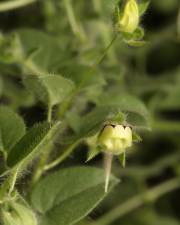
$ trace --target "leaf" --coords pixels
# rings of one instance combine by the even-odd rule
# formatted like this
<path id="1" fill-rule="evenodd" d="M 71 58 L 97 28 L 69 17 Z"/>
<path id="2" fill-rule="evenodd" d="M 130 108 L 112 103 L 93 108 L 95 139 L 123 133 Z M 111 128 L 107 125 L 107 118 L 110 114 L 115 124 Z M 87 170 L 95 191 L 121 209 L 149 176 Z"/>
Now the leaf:
<path id="1" fill-rule="evenodd" d="M 142 139 L 137 133 L 133 131 L 132 134 L 132 138 L 133 142 L 141 142 L 142 140 Z"/>
<path id="2" fill-rule="evenodd" d="M 125 122 L 132 126 L 136 129 L 146 129 L 146 130 L 150 129 L 149 120 L 149 115 L 147 110 L 144 104 L 138 99 L 134 97 L 128 95 L 114 96 L 103 95 L 104 97 L 101 96 L 96 103 L 98 105 L 92 111 L 80 118 L 76 117 L 76 123 L 73 123 L 74 129 L 76 132 L 76 138 L 80 138 L 89 137 L 94 135 L 101 130 L 105 123 L 110 123 L 114 122 L 123 124 Z"/>
<path id="3" fill-rule="evenodd" d="M 141 39 L 141 41 L 137 40 L 127 40 L 125 41 L 129 46 L 134 47 L 142 47 L 148 43 L 146 41 L 142 41 Z"/>
<path id="4" fill-rule="evenodd" d="M 99 107 L 96 107 L 90 112 L 82 118 L 79 121 L 79 136 L 91 136 L 95 134 L 96 132 L 100 130 L 104 123 L 105 122 L 112 119 L 116 114 L 117 116 L 117 111 L 114 110 L 109 107 L 103 106 Z"/>
<path id="5" fill-rule="evenodd" d="M 58 131 L 61 123 L 59 122 L 55 123 L 51 128 L 51 124 L 44 122 L 45 123 L 40 123 L 33 126 L 13 148 L 8 156 L 7 161 L 7 165 L 11 168 L 21 162 L 24 165 L 28 164 L 31 159 L 38 153 L 43 150 L 43 147 L 53 140 L 52 139 L 56 134 Z"/>
<path id="6" fill-rule="evenodd" d="M 142 39 L 144 36 L 144 29 L 141 27 L 140 27 L 136 28 L 136 30 L 132 33 L 123 33 L 123 37 L 125 42 L 131 41 L 135 40 L 133 41 L 138 41 L 142 40 Z"/>
<path id="7" fill-rule="evenodd" d="M 139 13 L 141 17 L 147 10 L 149 6 L 150 2 L 151 1 L 143 0 L 144 1 L 138 4 L 139 9 Z"/>
<path id="8" fill-rule="evenodd" d="M 23 120 L 21 117 L 9 108 L 5 106 L 0 106 L 0 148 L 1 146 L 0 150 L 4 151 L 9 152 L 12 148 L 20 139 L 25 133 L 26 128 Z"/>
<path id="9" fill-rule="evenodd" d="M 24 83 L 27 88 L 32 92 L 42 101 L 46 104 L 56 105 L 57 104 L 63 101 L 70 93 L 73 90 L 74 86 L 73 82 L 59 75 L 51 75 L 41 76 L 29 75 L 24 78 Z"/>
<path id="10" fill-rule="evenodd" d="M 135 97 L 127 94 L 128 95 L 117 93 L 107 93 L 109 94 L 104 94 L 100 96 L 100 97 L 96 103 L 99 106 L 104 106 L 121 111 L 126 113 L 131 112 L 138 114 L 142 116 L 147 119 L 148 119 L 148 111 L 146 107 L 142 101 Z"/>
<path id="11" fill-rule="evenodd" d="M 90 148 L 88 152 L 88 156 L 86 162 L 88 162 L 98 155 L 101 151 L 101 149 L 97 146 L 98 147 Z"/>
<path id="12" fill-rule="evenodd" d="M 44 215 L 42 216 L 41 225 L 45 225 L 49 224 L 54 225 L 69 225 L 74 224 L 84 217 L 97 206 L 97 205 L 106 195 L 104 192 L 104 171 L 100 169 L 96 168 L 86 167 L 73 167 L 66 169 L 62 169 L 54 173 L 49 175 L 41 180 L 35 187 L 32 193 L 31 200 L 32 204 L 37 211 Z M 113 176 L 112 176 L 109 190 L 118 183 L 118 180 Z"/>
<path id="13" fill-rule="evenodd" d="M 78 87 L 85 88 L 95 86 L 101 86 L 105 84 L 105 81 L 101 73 L 96 69 L 91 66 L 83 65 L 84 64 L 79 64 L 79 62 L 70 61 L 70 63 L 68 59 L 68 62 L 63 65 L 61 65 L 59 69 L 63 75 L 67 78 L 72 80 Z"/>
<path id="14" fill-rule="evenodd" d="M 35 65 L 39 68 L 44 71 L 49 71 L 58 72 L 54 70 L 54 66 L 58 65 L 67 58 L 69 58 L 69 53 L 61 41 L 57 38 L 44 32 L 34 29 L 18 29 L 15 33 L 19 36 L 24 53 L 24 54 L 28 59 L 31 55 L 31 59 Z M 34 54 L 32 58 L 32 52 L 36 49 L 38 49 L 39 50 Z"/>
<path id="15" fill-rule="evenodd" d="M 35 102 L 35 100 L 34 96 L 29 93 L 25 88 L 20 88 L 18 84 L 8 77 L 6 76 L 7 77 L 3 77 L 3 82 L 4 86 L 3 91 L 3 96 L 5 96 L 11 104 L 11 106 L 13 109 L 17 109 L 20 107 L 28 107 L 32 106 Z"/>

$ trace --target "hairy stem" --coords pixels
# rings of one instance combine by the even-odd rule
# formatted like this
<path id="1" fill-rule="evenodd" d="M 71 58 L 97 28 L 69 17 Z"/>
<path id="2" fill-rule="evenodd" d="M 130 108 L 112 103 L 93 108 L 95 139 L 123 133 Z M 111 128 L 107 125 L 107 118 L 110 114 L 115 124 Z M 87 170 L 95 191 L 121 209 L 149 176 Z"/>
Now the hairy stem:
<path id="1" fill-rule="evenodd" d="M 79 143 L 81 140 L 78 140 L 75 142 L 66 149 L 63 154 L 62 154 L 55 160 L 44 167 L 44 171 L 45 171 L 49 170 L 53 168 L 59 164 L 63 161 L 71 154 L 74 149 Z"/>
<path id="2" fill-rule="evenodd" d="M 29 4 L 31 4 L 37 1 L 38 0 L 12 0 L 10 1 L 5 1 L 0 3 L 0 12 L 11 10 L 18 8 L 23 7 Z"/>
<path id="3" fill-rule="evenodd" d="M 52 121 L 52 106 L 49 102 L 48 107 L 47 116 L 47 120 L 50 124 Z"/>
<path id="4" fill-rule="evenodd" d="M 87 77 L 85 76 L 80 83 L 79 87 L 75 90 L 72 93 L 68 99 L 69 100 L 64 101 L 61 105 L 61 107 L 58 114 L 58 119 L 62 119 L 65 113 L 69 108 L 71 104 L 74 99 L 78 94 L 81 89 L 81 88 L 88 79 L 90 79 L 90 77 Z M 103 53 L 99 58 L 96 63 L 92 66 L 92 70 L 95 70 L 96 66 L 100 65 L 103 61 L 108 51 L 111 47 L 117 38 L 118 36 L 119 35 L 115 34 L 111 41 L 105 49 Z"/>
<path id="5" fill-rule="evenodd" d="M 118 34 L 116 33 L 109 44 L 105 49 L 101 57 L 98 59 L 96 64 L 94 65 L 98 65 L 101 64 L 105 57 L 107 53 L 116 40 L 118 36 Z"/>
<path id="6" fill-rule="evenodd" d="M 79 25 L 75 16 L 72 4 L 72 0 L 64 0 L 64 4 L 68 19 L 72 30 L 75 35 L 82 41 L 86 40 L 85 39 L 85 35 L 83 30 L 81 26 Z"/>

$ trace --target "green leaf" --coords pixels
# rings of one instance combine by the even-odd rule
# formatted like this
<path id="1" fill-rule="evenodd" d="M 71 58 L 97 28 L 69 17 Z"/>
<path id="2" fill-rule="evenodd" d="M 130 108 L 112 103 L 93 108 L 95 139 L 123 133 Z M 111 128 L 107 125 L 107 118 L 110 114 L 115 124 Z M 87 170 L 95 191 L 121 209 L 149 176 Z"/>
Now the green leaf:
<path id="1" fill-rule="evenodd" d="M 92 148 L 90 148 L 88 152 L 88 156 L 86 162 L 90 161 L 91 160 L 98 155 L 101 151 L 101 148 L 100 150 L 99 146 Z"/>
<path id="2" fill-rule="evenodd" d="M 18 109 L 20 107 L 28 107 L 32 106 L 35 102 L 35 100 L 34 96 L 27 91 L 26 88 L 19 88 L 19 84 L 11 79 L 7 76 L 4 76 L 3 79 L 3 96 L 11 103 L 11 107 L 14 109 Z"/>
<path id="3" fill-rule="evenodd" d="M 42 101 L 46 104 L 55 105 L 63 101 L 70 93 L 74 88 L 74 86 L 73 82 L 59 75 L 51 75 L 41 76 L 29 75 L 24 78 L 24 83 L 27 88 L 32 92 Z"/>
<path id="4" fill-rule="evenodd" d="M 147 10 L 150 3 L 150 1 L 144 0 L 142 0 L 144 1 L 138 4 L 139 9 L 139 13 L 141 17 Z"/>
<path id="5" fill-rule="evenodd" d="M 1 146 L 0 150 L 9 152 L 12 148 L 20 139 L 25 133 L 25 129 L 26 130 L 24 122 L 22 118 L 9 108 L 5 106 L 0 106 L 0 148 Z"/>
<path id="6" fill-rule="evenodd" d="M 129 46 L 134 47 L 142 47 L 148 43 L 145 41 L 131 40 L 127 40 L 125 41 Z"/>
<path id="7" fill-rule="evenodd" d="M 96 102 L 98 106 L 105 106 L 115 110 L 115 109 L 126 113 L 131 112 L 138 114 L 142 116 L 147 119 L 148 117 L 148 112 L 146 107 L 142 101 L 135 97 L 130 95 L 127 95 L 119 93 L 107 93 L 109 94 L 104 94 L 101 96 L 100 97 L 97 102 Z"/>
<path id="8" fill-rule="evenodd" d="M 19 37 L 23 48 L 24 54 L 27 58 L 31 57 L 32 62 L 41 70 L 45 71 L 49 71 L 58 72 L 54 70 L 55 66 L 58 65 L 67 58 L 69 58 L 69 51 L 67 51 L 64 47 L 63 43 L 58 40 L 60 39 L 53 36 L 55 35 L 48 35 L 47 33 L 34 29 L 19 29 L 15 32 Z M 38 49 L 39 50 L 34 54 L 32 58 L 32 52 L 36 49 Z"/>
<path id="9" fill-rule="evenodd" d="M 85 115 L 81 118 L 76 117 L 76 123 L 72 123 L 75 127 L 77 138 L 89 137 L 94 135 L 101 130 L 105 123 L 110 123 L 114 122 L 123 124 L 125 122 L 131 125 L 137 129 L 149 129 L 149 114 L 144 104 L 140 100 L 135 97 L 127 95 L 102 95 L 96 103 L 98 105 L 92 111 Z"/>
<path id="10" fill-rule="evenodd" d="M 7 161 L 7 165 L 12 168 L 16 165 L 21 162 L 23 166 L 26 166 L 32 159 L 36 154 L 41 152 L 43 149 L 43 147 L 51 142 L 54 136 L 58 132 L 61 123 L 59 122 L 55 123 L 51 128 L 51 124 L 44 122 L 45 123 L 41 123 L 37 124 L 31 128 L 13 148 L 8 156 Z"/>
<path id="11" fill-rule="evenodd" d="M 142 139 L 137 133 L 133 131 L 132 134 L 132 138 L 133 142 L 141 142 L 142 140 Z"/>
<path id="12" fill-rule="evenodd" d="M 101 107 L 97 107 L 95 108 L 90 112 L 82 118 L 79 121 L 79 136 L 91 136 L 95 134 L 95 133 L 101 129 L 104 123 L 105 122 L 112 119 L 118 112 L 114 110 L 113 111 L 110 107 L 102 106 Z"/>
<path id="13" fill-rule="evenodd" d="M 42 216 L 41 225 L 69 225 L 74 224 L 84 217 L 98 205 L 98 204 L 106 195 L 104 191 L 104 171 L 100 169 L 96 168 L 86 167 L 74 167 L 66 169 L 62 169 L 54 173 L 49 175 L 40 181 L 35 187 L 32 193 L 31 200 L 32 204 L 37 211 L 44 215 Z M 113 176 L 111 176 L 111 181 L 109 191 L 113 188 L 112 187 L 118 183 L 118 180 Z"/>
<path id="14" fill-rule="evenodd" d="M 72 80 L 78 87 L 85 88 L 95 86 L 101 86 L 105 84 L 105 81 L 101 73 L 96 69 L 91 66 L 83 65 L 84 64 L 79 64 L 79 62 L 69 61 L 68 62 L 61 66 L 59 69 L 63 75 L 67 78 Z"/>

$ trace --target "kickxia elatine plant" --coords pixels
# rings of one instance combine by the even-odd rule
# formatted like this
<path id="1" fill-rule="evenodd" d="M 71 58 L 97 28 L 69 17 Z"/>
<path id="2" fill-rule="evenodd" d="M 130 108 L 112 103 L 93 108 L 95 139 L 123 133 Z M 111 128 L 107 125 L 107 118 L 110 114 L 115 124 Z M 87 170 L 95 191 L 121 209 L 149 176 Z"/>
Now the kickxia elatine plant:
<path id="1" fill-rule="evenodd" d="M 179 153 L 167 150 L 166 146 L 173 144 L 174 148 L 178 146 L 178 138 L 174 135 L 180 131 L 180 123 L 163 119 L 164 111 L 179 108 L 179 88 L 180 80 L 175 57 L 179 54 L 177 50 L 179 46 L 179 15 L 177 18 L 177 26 L 171 37 L 178 42 L 170 40 L 168 35 L 152 31 L 154 9 L 173 10 L 174 4 L 167 1 L 162 2 L 141 0 L 93 0 L 89 1 L 77 0 L 2 0 L 0 4 L 0 95 L 1 102 L 0 111 L 0 225 L 76 225 L 144 224 L 167 224 L 176 225 L 176 218 L 171 219 L 173 208 L 169 216 L 166 208 L 166 219 L 163 215 L 163 211 L 166 201 L 158 206 L 161 210 L 161 215 L 156 212 L 153 204 L 147 204 L 156 200 L 162 195 L 175 189 L 180 186 L 178 161 L 180 157 Z M 166 168 L 172 169 L 167 176 L 163 174 L 160 180 L 169 178 L 173 173 L 174 177 L 157 185 L 157 187 L 147 188 L 153 186 L 153 176 L 160 174 Z M 166 36 L 170 50 L 167 54 L 165 47 L 160 47 L 164 52 L 160 54 L 157 46 L 161 46 Z M 173 131 L 173 136 L 163 139 L 163 144 L 157 147 L 163 134 Z M 156 68 L 161 69 L 166 64 L 163 74 L 167 74 L 155 78 Z M 147 203 L 146 208 L 140 209 L 129 218 L 125 215 Z M 175 69 L 168 74 L 170 69 L 167 62 Z M 160 160 L 149 165 L 152 160 L 156 160 L 159 156 Z M 144 137 L 142 143 L 133 143 L 142 141 L 140 136 Z M 171 140 L 169 145 L 164 142 Z M 146 26 L 146 38 L 144 30 Z M 166 152 L 172 155 L 166 156 Z M 96 210 L 97 206 L 101 211 Z"/>

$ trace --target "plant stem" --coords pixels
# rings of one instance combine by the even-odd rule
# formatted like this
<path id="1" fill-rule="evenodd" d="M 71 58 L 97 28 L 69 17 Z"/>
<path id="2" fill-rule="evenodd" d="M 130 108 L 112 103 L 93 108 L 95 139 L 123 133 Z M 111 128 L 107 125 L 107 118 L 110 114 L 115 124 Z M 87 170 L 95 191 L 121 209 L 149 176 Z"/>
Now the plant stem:
<path id="1" fill-rule="evenodd" d="M 68 100 L 67 100 L 61 104 L 61 109 L 58 114 L 58 119 L 62 119 L 63 116 L 70 106 L 73 100 L 77 95 L 81 89 L 81 88 L 85 81 L 87 81 L 87 78 L 86 78 L 82 80 L 78 88 L 72 92 L 72 93 Z M 61 156 L 51 163 L 49 165 L 45 166 L 44 170 L 48 170 L 51 169 L 60 163 L 68 157 L 72 152 L 77 145 L 77 144 L 82 140 L 78 141 L 73 144 L 67 149 L 65 151 Z M 98 59 L 97 64 L 96 62 L 94 66 L 92 66 L 92 70 L 94 70 L 94 69 L 97 65 L 101 64 L 107 53 L 110 48 L 113 44 L 117 38 L 118 35 L 116 33 L 113 38 L 109 44 L 105 49 L 102 56 Z"/>
<path id="2" fill-rule="evenodd" d="M 47 73 L 40 68 L 30 59 L 20 62 L 22 64 L 32 73 L 35 75 L 40 75 L 45 74 Z"/>
<path id="3" fill-rule="evenodd" d="M 49 102 L 48 106 L 47 119 L 47 120 L 50 124 L 52 120 L 52 106 Z"/>
<path id="4" fill-rule="evenodd" d="M 111 47 L 117 38 L 118 36 L 118 34 L 116 33 L 109 44 L 105 49 L 101 57 L 98 59 L 96 65 L 95 63 L 96 66 L 100 64 L 101 64 L 105 57 L 108 51 Z"/>
<path id="5" fill-rule="evenodd" d="M 0 3 L 0 12 L 11 10 L 18 8 L 23 7 L 29 4 L 31 4 L 37 1 L 38 0 L 12 0 L 10 1 L 5 1 Z"/>
<path id="6" fill-rule="evenodd" d="M 48 145 L 44 150 L 44 151 L 41 156 L 40 160 L 38 161 L 34 175 L 32 179 L 32 185 L 34 185 L 39 179 L 43 173 L 44 169 L 45 166 L 49 157 L 50 153 L 52 149 L 52 144 Z M 48 107 L 47 118 L 47 122 L 51 123 L 52 121 L 52 106 L 49 102 Z"/>
<path id="7" fill-rule="evenodd" d="M 79 25 L 75 16 L 72 4 L 72 0 L 64 0 L 64 4 L 66 11 L 69 22 L 72 30 L 75 35 L 82 41 L 86 40 L 85 39 L 85 35 L 83 31 L 81 26 Z"/>
<path id="8" fill-rule="evenodd" d="M 44 167 L 44 171 L 45 171 L 49 170 L 53 168 L 59 164 L 67 158 L 72 152 L 76 146 L 80 143 L 81 139 L 80 139 L 76 141 L 72 144 L 65 150 L 63 154 L 62 154 L 55 160 Z"/>
<path id="9" fill-rule="evenodd" d="M 125 202 L 120 204 L 120 205 L 113 209 L 109 212 L 107 213 L 96 222 L 91 223 L 91 225 L 106 225 L 110 224 L 117 219 L 144 205 L 145 203 L 155 201 L 162 196 L 180 187 L 180 178 L 178 177 L 174 178 L 173 178 L 168 181 L 164 182 L 161 184 L 151 189 L 139 194 L 138 195 L 133 197 Z"/>
<path id="10" fill-rule="evenodd" d="M 50 146 L 49 144 L 45 150 L 44 148 L 44 154 L 43 152 L 40 158 L 36 167 L 35 172 L 32 178 L 31 186 L 35 186 L 34 185 L 39 179 L 43 173 L 44 171 L 45 166 L 49 157 L 51 149 L 52 149 L 52 144 L 50 144 Z"/>
<path id="11" fill-rule="evenodd" d="M 19 165 L 18 167 L 14 169 L 10 175 L 9 180 L 8 178 L 9 186 L 9 196 L 11 194 L 14 189 L 16 182 L 19 170 Z"/>
<path id="12" fill-rule="evenodd" d="M 104 164 L 105 180 L 105 193 L 109 192 L 108 191 L 109 181 L 111 172 L 111 168 L 112 164 L 113 156 L 112 154 L 104 153 Z"/>
<path id="13" fill-rule="evenodd" d="M 78 94 L 81 89 L 81 88 L 83 85 L 89 78 L 85 77 L 80 83 L 79 87 L 77 87 L 77 89 L 73 91 L 71 95 L 68 99 L 69 100 L 67 100 L 61 104 L 61 108 L 58 114 L 58 119 L 62 119 L 63 116 L 70 106 L 73 100 Z M 96 66 L 99 66 L 97 65 L 101 64 L 105 57 L 108 51 L 113 44 L 117 38 L 118 36 L 116 33 L 113 38 L 106 48 L 105 49 L 102 55 L 92 67 L 92 70 L 94 70 Z"/>

